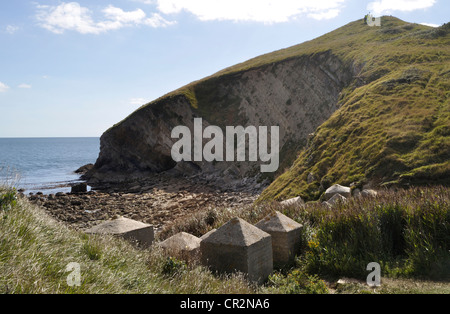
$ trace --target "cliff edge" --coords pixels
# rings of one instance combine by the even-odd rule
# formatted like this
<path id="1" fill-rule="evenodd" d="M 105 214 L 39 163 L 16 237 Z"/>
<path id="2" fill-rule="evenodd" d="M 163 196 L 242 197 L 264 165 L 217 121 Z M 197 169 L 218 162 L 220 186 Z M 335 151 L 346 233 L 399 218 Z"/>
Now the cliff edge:
<path id="1" fill-rule="evenodd" d="M 306 199 L 315 199 L 328 187 L 334 183 L 413 184 L 436 180 L 445 184 L 450 176 L 449 149 L 450 124 L 448 95 L 450 73 L 448 24 L 437 29 L 405 22 L 393 17 L 383 17 L 381 27 L 370 27 L 361 19 L 311 41 L 255 58 L 188 85 L 143 106 L 102 135 L 100 154 L 93 168 L 85 176 L 91 186 L 150 178 L 157 173 L 172 176 L 187 176 L 232 189 L 256 187 L 261 190 L 271 183 L 270 187 L 264 191 L 261 199 L 281 199 L 300 195 Z M 221 162 L 192 161 L 176 163 L 170 152 L 176 140 L 170 136 L 176 126 L 186 126 L 194 133 L 194 118 L 202 118 L 203 127 L 217 126 L 224 130 L 229 126 L 279 126 L 279 169 L 273 173 L 260 173 L 261 161 Z"/>

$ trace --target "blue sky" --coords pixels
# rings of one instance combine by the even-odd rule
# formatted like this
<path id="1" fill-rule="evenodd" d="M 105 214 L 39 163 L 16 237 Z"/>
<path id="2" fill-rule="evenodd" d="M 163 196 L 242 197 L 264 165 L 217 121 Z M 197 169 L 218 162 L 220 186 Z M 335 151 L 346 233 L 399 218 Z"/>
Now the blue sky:
<path id="1" fill-rule="evenodd" d="M 449 22 L 450 0 L 314 0 L 90 0 L 66 1 L 44 0 L 0 0 L 0 137 L 71 137 L 98 136 L 142 105 L 186 84 L 248 59 L 310 40 L 360 18 L 370 11 L 376 15 L 394 15 L 408 22 L 425 23 L 436 26 Z"/>

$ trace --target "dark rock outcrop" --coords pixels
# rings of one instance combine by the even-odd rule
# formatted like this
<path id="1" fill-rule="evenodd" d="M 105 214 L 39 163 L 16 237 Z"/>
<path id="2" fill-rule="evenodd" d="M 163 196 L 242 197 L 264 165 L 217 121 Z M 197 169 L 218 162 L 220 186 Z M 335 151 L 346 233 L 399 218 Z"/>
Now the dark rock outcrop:
<path id="1" fill-rule="evenodd" d="M 85 165 L 81 167 L 76 170 L 75 169 L 75 173 L 80 174 L 84 174 L 93 169 L 94 168 L 94 164 L 88 164 L 86 165 Z"/>
<path id="2" fill-rule="evenodd" d="M 86 183 L 80 183 L 71 187 L 71 193 L 76 194 L 82 193 L 86 193 L 88 189 Z"/>

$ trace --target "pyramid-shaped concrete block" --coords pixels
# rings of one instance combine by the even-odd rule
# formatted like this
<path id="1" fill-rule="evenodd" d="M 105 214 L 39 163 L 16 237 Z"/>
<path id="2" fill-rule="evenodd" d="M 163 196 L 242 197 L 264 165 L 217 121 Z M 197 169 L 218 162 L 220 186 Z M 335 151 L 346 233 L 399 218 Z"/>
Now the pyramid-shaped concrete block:
<path id="1" fill-rule="evenodd" d="M 197 237 L 187 233 L 181 232 L 167 239 L 158 245 L 163 248 L 167 253 L 175 255 L 179 257 L 188 259 L 193 258 L 199 254 L 200 250 L 200 245 L 201 239 Z"/>
<path id="2" fill-rule="evenodd" d="M 327 201 L 331 199 L 335 194 L 339 194 L 346 198 L 352 197 L 351 196 L 351 188 L 349 187 L 342 186 L 338 184 L 336 184 L 332 186 L 325 191 L 325 198 Z"/>
<path id="3" fill-rule="evenodd" d="M 280 205 L 284 207 L 294 206 L 304 206 L 305 204 L 305 203 L 301 197 L 298 197 L 290 199 L 280 202 Z"/>
<path id="4" fill-rule="evenodd" d="M 273 271 L 272 242 L 271 237 L 269 234 L 239 218 L 235 218 L 207 236 L 202 240 L 200 245 L 201 251 L 201 260 L 204 266 L 208 266 L 214 271 L 231 273 L 237 271 L 247 274 L 250 281 L 260 283 L 264 282 Z"/>
<path id="5" fill-rule="evenodd" d="M 208 237 L 213 233 L 217 231 L 217 229 L 213 229 L 211 230 L 205 234 L 199 239 L 202 240 Z"/>
<path id="6" fill-rule="evenodd" d="M 361 196 L 364 197 L 374 197 L 378 196 L 378 192 L 374 190 L 370 189 L 365 189 L 361 192 Z"/>
<path id="7" fill-rule="evenodd" d="M 301 241 L 301 234 L 303 226 L 279 212 L 275 212 L 270 214 L 256 224 L 254 225 L 272 236 L 273 259 L 274 266 L 280 267 L 293 262 L 296 254 L 299 252 Z"/>
<path id="8" fill-rule="evenodd" d="M 122 217 L 114 220 L 105 222 L 85 231 L 88 234 L 105 234 L 117 236 L 121 237 L 132 242 L 136 242 L 143 247 L 150 247 L 154 240 L 154 229 L 152 225 L 147 224 L 137 221 L 129 219 Z"/>
<path id="9" fill-rule="evenodd" d="M 346 198 L 340 194 L 336 194 L 328 200 L 328 203 L 332 204 L 330 205 L 335 205 L 341 203 L 345 203 L 347 200 L 347 198 Z"/>

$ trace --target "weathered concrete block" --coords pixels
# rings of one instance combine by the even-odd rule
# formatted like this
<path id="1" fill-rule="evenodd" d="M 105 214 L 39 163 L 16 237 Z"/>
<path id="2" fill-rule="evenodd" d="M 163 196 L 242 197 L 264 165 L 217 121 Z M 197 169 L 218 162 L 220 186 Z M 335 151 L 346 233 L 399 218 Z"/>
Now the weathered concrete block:
<path id="1" fill-rule="evenodd" d="M 347 198 L 351 197 L 351 189 L 350 187 L 346 187 L 336 184 L 327 189 L 325 193 L 325 197 L 326 201 L 330 200 L 335 194 L 339 194 Z"/>
<path id="2" fill-rule="evenodd" d="M 284 207 L 296 205 L 297 206 L 301 206 L 305 205 L 305 202 L 300 198 L 302 197 L 297 197 L 288 200 L 282 201 L 280 204 Z"/>
<path id="3" fill-rule="evenodd" d="M 330 203 L 326 201 L 325 201 L 320 204 L 324 206 L 325 206 L 330 209 L 334 206 Z"/>
<path id="4" fill-rule="evenodd" d="M 89 234 L 105 234 L 117 236 L 121 237 L 132 242 L 137 242 L 141 246 L 147 248 L 151 246 L 154 240 L 154 230 L 153 226 L 140 222 L 122 217 L 118 218 L 118 219 L 105 222 L 101 224 L 87 230 L 85 232 Z"/>
<path id="5" fill-rule="evenodd" d="M 301 241 L 301 234 L 303 226 L 286 216 L 278 212 L 274 212 L 263 219 L 255 225 L 257 227 L 271 235 L 272 239 L 273 258 L 273 262 L 275 266 L 281 267 L 294 261 L 295 255 L 299 252 Z"/>
<path id="6" fill-rule="evenodd" d="M 249 280 L 255 282 L 260 283 L 264 282 L 273 270 L 272 240 L 269 234 L 239 218 L 235 218 L 207 236 L 202 240 L 200 245 L 201 253 L 201 260 L 204 266 L 209 266 L 213 271 L 224 272 L 233 272 L 238 271 L 247 274 Z"/>
<path id="7" fill-rule="evenodd" d="M 192 259 L 199 255 L 200 251 L 200 245 L 201 239 L 185 232 L 181 232 L 167 239 L 159 244 L 160 248 L 161 247 L 168 253 L 184 259 Z"/>
<path id="8" fill-rule="evenodd" d="M 355 188 L 352 192 L 352 196 L 354 197 L 358 197 L 361 196 L 361 190 L 359 188 Z"/>
<path id="9" fill-rule="evenodd" d="M 343 203 L 347 201 L 347 198 L 346 198 L 340 194 L 336 194 L 328 200 L 328 203 L 332 205 L 335 205 L 339 203 Z"/>
<path id="10" fill-rule="evenodd" d="M 364 197 L 376 197 L 378 194 L 378 192 L 374 190 L 370 189 L 365 189 L 361 192 L 361 196 Z"/>
<path id="11" fill-rule="evenodd" d="M 210 235 L 216 231 L 217 231 L 217 229 L 213 229 L 211 230 L 205 234 L 200 238 L 202 240 L 206 238 Z"/>

